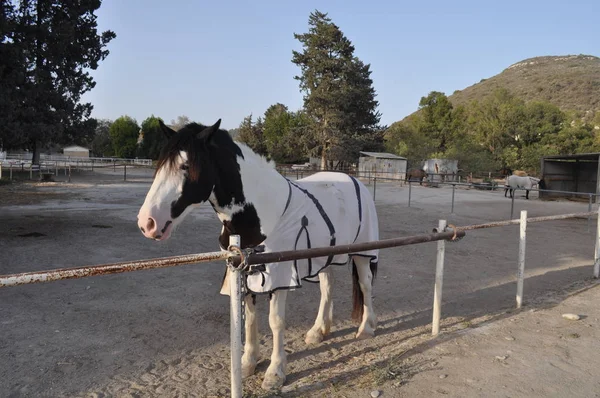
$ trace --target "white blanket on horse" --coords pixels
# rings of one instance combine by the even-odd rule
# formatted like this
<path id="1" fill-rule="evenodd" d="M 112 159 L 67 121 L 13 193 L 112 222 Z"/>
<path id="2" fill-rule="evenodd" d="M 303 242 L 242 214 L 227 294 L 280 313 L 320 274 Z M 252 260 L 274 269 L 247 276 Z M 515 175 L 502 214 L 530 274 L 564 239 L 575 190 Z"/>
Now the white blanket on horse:
<path id="1" fill-rule="evenodd" d="M 506 185 L 511 188 L 531 189 L 535 185 L 539 184 L 539 179 L 532 177 L 527 176 L 525 177 L 515 175 L 511 175 L 507 177 Z"/>
<path id="2" fill-rule="evenodd" d="M 289 181 L 289 195 L 288 204 L 278 224 L 263 243 L 266 252 L 272 252 L 303 249 L 326 246 L 341 245 L 378 240 L 379 236 L 377 215 L 370 193 L 364 185 L 348 175 L 341 173 L 324 172 L 296 181 Z M 348 254 L 334 256 L 266 264 L 253 267 L 253 272 L 247 276 L 247 288 L 252 293 L 268 293 L 278 289 L 296 288 L 301 286 L 301 281 L 318 282 L 318 272 L 330 265 L 346 265 L 350 259 Z M 378 261 L 378 250 L 371 250 L 357 255 L 370 257 L 372 263 Z"/>

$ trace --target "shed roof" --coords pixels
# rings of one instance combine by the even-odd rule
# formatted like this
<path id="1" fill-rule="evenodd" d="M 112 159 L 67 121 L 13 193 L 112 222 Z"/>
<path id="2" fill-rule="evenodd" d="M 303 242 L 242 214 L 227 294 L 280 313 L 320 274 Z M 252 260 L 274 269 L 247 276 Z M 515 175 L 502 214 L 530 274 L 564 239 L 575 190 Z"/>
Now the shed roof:
<path id="1" fill-rule="evenodd" d="M 63 148 L 63 151 L 89 151 L 89 149 L 81 146 L 76 146 L 70 146 Z"/>
<path id="2" fill-rule="evenodd" d="M 378 158 L 391 159 L 406 160 L 407 158 L 399 156 L 394 154 L 381 152 L 372 152 L 360 151 L 360 154 L 367 156 Z"/>
<path id="3" fill-rule="evenodd" d="M 598 161 L 599 157 L 600 157 L 600 153 L 579 153 L 581 154 L 558 155 L 554 155 L 546 156 L 542 157 L 542 159 L 547 160 L 591 160 Z"/>

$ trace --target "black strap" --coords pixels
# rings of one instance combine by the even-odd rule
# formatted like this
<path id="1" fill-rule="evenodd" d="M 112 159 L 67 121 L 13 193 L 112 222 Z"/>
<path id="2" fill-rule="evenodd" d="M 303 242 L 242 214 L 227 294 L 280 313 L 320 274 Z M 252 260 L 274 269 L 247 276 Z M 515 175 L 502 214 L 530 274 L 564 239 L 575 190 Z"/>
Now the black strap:
<path id="1" fill-rule="evenodd" d="M 291 200 L 292 193 L 291 184 L 290 180 L 284 177 L 287 180 L 288 184 L 288 198 L 283 212 L 281 216 L 283 216 L 286 212 L 290 204 Z"/>
<path id="2" fill-rule="evenodd" d="M 310 198 L 313 202 L 328 227 L 330 234 L 330 246 L 334 246 L 336 241 L 335 232 L 335 228 L 329 217 L 318 200 L 307 190 L 299 186 L 292 181 L 288 180 L 293 186 L 297 188 Z M 333 255 L 329 255 L 326 262 L 326 267 L 330 264 L 333 259 Z M 307 236 L 307 242 L 309 242 L 309 235 L 308 230 L 306 230 Z M 304 222 L 304 216 L 302 222 Z M 308 220 L 305 221 L 308 223 Z M 302 228 L 306 229 L 305 227 Z"/>
<path id="3" fill-rule="evenodd" d="M 357 198 L 358 206 L 359 224 L 356 235 L 354 241 L 355 243 L 360 232 L 362 223 L 362 203 L 360 191 L 360 187 L 357 181 L 354 177 L 350 176 L 354 184 Z"/>

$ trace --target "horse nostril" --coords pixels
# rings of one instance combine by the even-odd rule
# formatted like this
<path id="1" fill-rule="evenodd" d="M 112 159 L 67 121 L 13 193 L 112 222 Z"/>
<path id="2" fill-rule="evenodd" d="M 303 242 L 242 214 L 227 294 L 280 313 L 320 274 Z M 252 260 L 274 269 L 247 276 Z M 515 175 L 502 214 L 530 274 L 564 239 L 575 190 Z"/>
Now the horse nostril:
<path id="1" fill-rule="evenodd" d="M 145 229 L 142 227 L 140 227 L 141 232 L 144 233 L 145 233 Z"/>
<path id="2" fill-rule="evenodd" d="M 150 231 L 154 230 L 155 228 L 155 222 L 153 218 L 148 218 L 148 220 L 146 228 Z"/>

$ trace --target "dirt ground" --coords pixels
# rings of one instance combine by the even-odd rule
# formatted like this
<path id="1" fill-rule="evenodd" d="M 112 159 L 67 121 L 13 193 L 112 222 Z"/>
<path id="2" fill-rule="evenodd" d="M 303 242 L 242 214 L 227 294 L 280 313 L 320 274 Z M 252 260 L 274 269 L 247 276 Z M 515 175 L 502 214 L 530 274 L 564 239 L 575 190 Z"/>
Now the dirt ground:
<path id="1" fill-rule="evenodd" d="M 269 361 L 271 342 L 267 319 L 267 297 L 258 298 L 262 358 L 256 374 L 243 382 L 246 396 L 317 397 L 368 397 L 375 389 L 384 397 L 587 397 L 600 396 L 600 360 L 596 354 L 599 335 L 600 290 L 592 276 L 596 220 L 577 219 L 528 225 L 524 309 L 515 310 L 518 226 L 472 231 L 461 241 L 447 244 L 442 316 L 442 333 L 436 339 L 429 336 L 435 268 L 435 242 L 382 250 L 373 296 L 379 323 L 375 339 L 354 341 L 355 326 L 349 319 L 351 308 L 351 276 L 347 267 L 335 267 L 334 326 L 331 336 L 318 346 L 306 347 L 303 336 L 313 323 L 318 307 L 318 286 L 310 283 L 290 294 L 287 309 L 288 378 L 283 390 L 275 395 L 262 392 L 259 386 Z M 229 300 L 218 293 L 224 269 L 223 263 L 208 263 L 0 289 L 0 396 L 13 397 L 218 397 L 229 395 Z M 157 243 L 144 238 L 136 227 L 136 214 L 150 185 L 150 170 L 129 170 L 126 183 L 120 171 L 73 173 L 72 182 L 28 183 L 0 185 L 0 274 L 160 257 L 217 250 L 220 225 L 208 205 L 191 214 L 168 241 Z M 450 214 L 452 189 L 413 186 L 409 208 L 407 186 L 377 182 L 376 199 L 382 238 L 429 233 L 441 218 L 460 226 L 510 218 L 510 202 L 501 191 L 455 190 L 455 214 Z M 515 217 L 525 208 L 530 217 L 587 211 L 587 203 L 565 201 L 541 202 L 533 192 L 528 201 L 519 196 L 515 201 Z M 568 321 L 560 316 L 565 312 L 582 315 L 580 321 Z"/>

